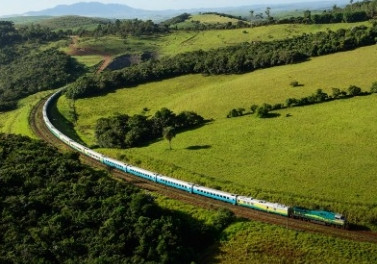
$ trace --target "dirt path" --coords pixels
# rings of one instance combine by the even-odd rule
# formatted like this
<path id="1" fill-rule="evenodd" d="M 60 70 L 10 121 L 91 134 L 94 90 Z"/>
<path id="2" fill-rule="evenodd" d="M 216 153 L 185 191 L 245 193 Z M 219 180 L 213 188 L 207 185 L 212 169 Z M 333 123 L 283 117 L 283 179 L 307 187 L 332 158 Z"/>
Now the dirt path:
<path id="1" fill-rule="evenodd" d="M 98 74 L 100 73 L 108 67 L 113 60 L 111 56 L 109 55 L 102 55 L 103 60 L 100 66 L 97 70 L 96 73 Z"/>
<path id="2" fill-rule="evenodd" d="M 75 56 L 97 55 L 103 56 L 102 57 L 102 62 L 98 68 L 96 72 L 98 74 L 105 70 L 112 61 L 113 60 L 111 55 L 110 54 L 102 53 L 94 49 L 88 48 L 80 48 L 78 44 L 79 42 L 79 37 L 77 36 L 71 36 L 71 43 L 69 46 L 69 50 L 68 55 Z"/>

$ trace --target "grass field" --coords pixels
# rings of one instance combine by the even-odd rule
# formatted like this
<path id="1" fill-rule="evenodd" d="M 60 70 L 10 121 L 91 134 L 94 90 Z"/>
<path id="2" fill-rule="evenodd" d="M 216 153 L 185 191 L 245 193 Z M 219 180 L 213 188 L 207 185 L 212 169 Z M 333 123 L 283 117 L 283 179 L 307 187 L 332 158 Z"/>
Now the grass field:
<path id="1" fill-rule="evenodd" d="M 377 262 L 377 256 L 375 253 L 377 249 L 376 244 L 355 242 L 318 235 L 290 230 L 280 227 L 253 222 L 240 222 L 229 227 L 224 233 L 223 239 L 216 255 L 204 263 L 241 264 L 246 264 L 250 263 L 261 264 L 267 263 L 271 264 L 294 263 L 338 263 L 357 264 L 362 263 L 369 264 Z"/>
<path id="2" fill-rule="evenodd" d="M 241 20 L 224 16 L 222 16 L 215 14 L 194 14 L 196 15 L 191 15 L 186 21 L 176 24 L 172 25 L 173 29 L 175 27 L 179 29 L 194 29 L 197 24 L 212 25 L 224 25 L 230 23 L 234 24 L 235 25 Z"/>
<path id="3" fill-rule="evenodd" d="M 236 107 L 248 107 L 252 104 L 284 102 L 286 98 L 311 95 L 318 87 L 330 93 L 332 87 L 345 89 L 352 83 L 367 90 L 376 78 L 375 71 L 377 63 L 377 46 L 372 46 L 348 52 L 315 58 L 305 63 L 272 68 L 241 75 L 204 77 L 199 75 L 186 76 L 164 81 L 142 85 L 136 88 L 119 90 L 106 96 L 76 101 L 79 118 L 76 132 L 89 145 L 95 144 L 93 133 L 94 124 L 98 118 L 111 115 L 116 112 L 132 114 L 141 112 L 144 107 L 150 108 L 152 114 L 161 107 L 167 107 L 176 112 L 183 110 L 193 110 L 204 116 L 215 120 L 202 128 L 180 134 L 173 141 L 173 151 L 169 151 L 167 142 L 161 141 L 147 147 L 124 150 L 103 150 L 103 152 L 118 158 L 126 156 L 126 161 L 172 176 L 226 190 L 290 204 L 321 207 L 347 213 L 351 221 L 373 221 L 377 215 L 376 177 L 377 173 L 377 147 L 376 143 L 377 127 L 375 123 L 377 96 L 373 95 L 306 107 L 287 109 L 280 111 L 280 118 L 259 119 L 252 116 L 230 119 L 224 118 L 229 110 Z M 66 117 L 69 109 L 63 97 L 59 102 L 59 108 Z M 294 89 L 288 84 L 294 79 L 305 85 Z M 95 104 L 103 107 L 92 108 Z M 291 117 L 285 117 L 289 113 Z"/>
<path id="4" fill-rule="evenodd" d="M 107 53 L 114 56 L 127 53 L 140 53 L 146 51 L 156 52 L 161 56 L 174 55 L 180 53 L 192 51 L 201 49 L 206 50 L 223 47 L 245 42 L 256 41 L 266 41 L 279 39 L 283 39 L 308 33 L 315 33 L 321 31 L 325 31 L 328 29 L 336 31 L 341 28 L 350 28 L 359 25 L 368 25 L 368 22 L 346 24 L 342 23 L 336 24 L 312 25 L 275 25 L 251 28 L 244 29 L 224 30 L 212 30 L 196 32 L 197 31 L 178 31 L 171 34 L 149 37 L 129 37 L 125 40 L 119 37 L 102 37 L 97 39 L 89 38 L 80 38 L 79 48 L 92 49 L 100 53 Z"/>
<path id="5" fill-rule="evenodd" d="M 377 263 L 377 245 L 370 243 L 363 243 L 329 237 L 328 236 L 295 231 L 273 225 L 264 224 L 259 222 L 238 219 L 223 231 L 217 244 L 206 251 L 200 262 L 209 264 L 214 263 L 220 264 L 279 263 L 350 263 L 354 264 L 365 263 Z M 217 212 L 206 210 L 185 204 L 181 202 L 157 196 L 155 201 L 161 206 L 174 210 L 210 225 L 212 224 Z"/>
<path id="6" fill-rule="evenodd" d="M 190 21 L 199 21 L 200 23 L 209 24 L 215 24 L 219 23 L 221 24 L 225 24 L 229 22 L 234 23 L 236 23 L 241 20 L 238 19 L 222 16 L 215 14 L 198 14 L 196 15 L 192 15 L 189 20 Z"/>
<path id="7" fill-rule="evenodd" d="M 96 65 L 103 60 L 103 57 L 98 55 L 87 55 L 83 56 L 73 56 L 78 62 L 87 66 L 88 67 L 92 67 Z"/>
<path id="8" fill-rule="evenodd" d="M 37 104 L 40 100 L 42 98 L 51 93 L 51 91 L 47 91 L 45 92 L 41 92 L 28 97 L 19 101 L 18 104 L 18 109 L 4 113 L 0 112 L 0 132 L 4 133 L 15 134 L 19 134 L 30 137 L 35 138 L 35 136 L 31 130 L 29 126 L 28 118 L 31 110 L 32 110 L 33 106 Z"/>

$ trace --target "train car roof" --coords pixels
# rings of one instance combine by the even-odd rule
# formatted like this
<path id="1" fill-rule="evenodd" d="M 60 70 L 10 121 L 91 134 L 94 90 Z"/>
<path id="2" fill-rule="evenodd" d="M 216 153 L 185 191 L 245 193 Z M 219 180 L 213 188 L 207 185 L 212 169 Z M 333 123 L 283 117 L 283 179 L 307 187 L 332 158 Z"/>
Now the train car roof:
<path id="1" fill-rule="evenodd" d="M 158 174 L 157 177 L 158 177 L 169 180 L 170 181 L 176 182 L 182 184 L 194 185 L 193 184 L 193 183 L 188 182 L 181 180 L 173 178 L 163 175 Z"/>
<path id="2" fill-rule="evenodd" d="M 286 209 L 290 207 L 288 206 L 283 204 L 277 203 L 267 202 L 267 201 L 255 199 L 251 197 L 242 196 L 238 196 L 238 199 L 245 200 L 243 201 L 251 202 L 255 203 L 262 204 L 272 207 L 283 209 Z"/>
<path id="3" fill-rule="evenodd" d="M 139 171 L 142 172 L 150 174 L 156 175 L 157 173 L 150 171 L 149 171 L 145 169 L 140 168 L 132 165 L 128 165 L 128 168 L 131 168 Z"/>
<path id="4" fill-rule="evenodd" d="M 226 192 L 210 188 L 199 185 L 195 185 L 192 187 L 197 188 L 201 188 L 199 189 L 214 193 L 222 195 L 233 196 L 235 197 L 237 195 Z"/>

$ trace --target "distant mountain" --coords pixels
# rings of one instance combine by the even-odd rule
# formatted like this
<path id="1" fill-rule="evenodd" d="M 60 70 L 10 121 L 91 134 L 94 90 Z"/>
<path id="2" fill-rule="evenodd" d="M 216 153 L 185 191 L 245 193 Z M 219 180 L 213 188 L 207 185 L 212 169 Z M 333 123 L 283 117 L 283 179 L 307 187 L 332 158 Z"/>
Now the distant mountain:
<path id="1" fill-rule="evenodd" d="M 153 15 L 153 12 L 145 10 L 132 8 L 126 5 L 116 4 L 104 4 L 96 2 L 83 2 L 70 5 L 59 5 L 53 8 L 40 11 L 29 12 L 23 15 L 32 16 L 39 16 L 43 15 L 48 16 L 60 16 L 73 15 L 93 17 L 116 18 L 133 18 L 149 16 Z"/>
<path id="2" fill-rule="evenodd" d="M 256 12 L 263 12 L 267 6 L 271 7 L 271 13 L 281 12 L 289 10 L 295 10 L 314 9 L 318 10 L 331 8 L 333 4 L 341 5 L 349 2 L 346 0 L 329 0 L 327 1 L 319 1 L 284 4 L 264 4 L 245 6 L 217 8 L 186 9 L 184 10 L 169 10 L 153 11 L 133 8 L 129 6 L 120 4 L 106 4 L 95 2 L 83 2 L 70 5 L 59 5 L 53 8 L 44 10 L 25 13 L 23 16 L 64 16 L 71 15 L 93 17 L 129 19 L 135 18 L 144 19 L 151 19 L 156 21 L 160 21 L 184 13 L 214 12 L 227 13 L 242 16 L 249 16 L 249 10 L 253 10 Z"/>

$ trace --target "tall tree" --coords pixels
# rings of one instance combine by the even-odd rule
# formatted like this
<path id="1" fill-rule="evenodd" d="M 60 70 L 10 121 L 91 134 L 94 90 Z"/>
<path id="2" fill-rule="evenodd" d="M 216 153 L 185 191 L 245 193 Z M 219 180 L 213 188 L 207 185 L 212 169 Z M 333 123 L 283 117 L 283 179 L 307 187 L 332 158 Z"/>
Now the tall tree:
<path id="1" fill-rule="evenodd" d="M 272 20 L 271 13 L 271 7 L 267 7 L 265 13 L 267 17 L 268 20 Z"/>
<path id="2" fill-rule="evenodd" d="M 164 128 L 163 131 L 163 137 L 167 140 L 169 141 L 169 147 L 170 151 L 172 149 L 171 144 L 171 140 L 176 136 L 176 132 L 174 128 L 174 127 L 169 126 L 169 127 Z"/>
<path id="3" fill-rule="evenodd" d="M 250 15 L 250 20 L 251 22 L 254 18 L 254 10 L 251 10 L 249 11 Z"/>

